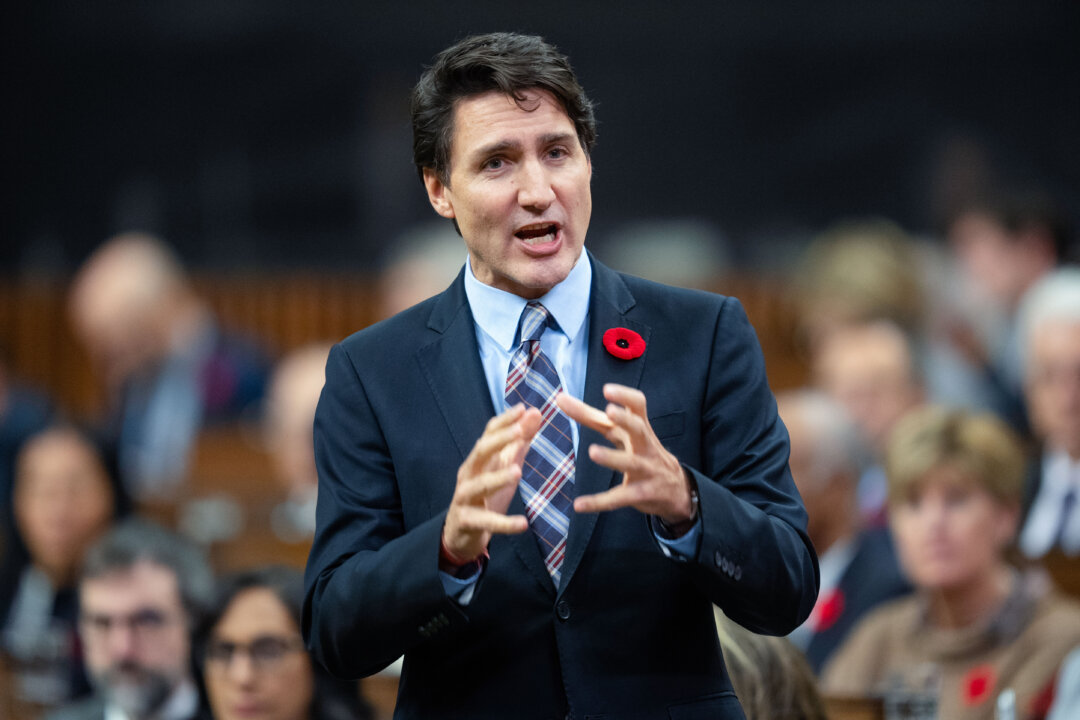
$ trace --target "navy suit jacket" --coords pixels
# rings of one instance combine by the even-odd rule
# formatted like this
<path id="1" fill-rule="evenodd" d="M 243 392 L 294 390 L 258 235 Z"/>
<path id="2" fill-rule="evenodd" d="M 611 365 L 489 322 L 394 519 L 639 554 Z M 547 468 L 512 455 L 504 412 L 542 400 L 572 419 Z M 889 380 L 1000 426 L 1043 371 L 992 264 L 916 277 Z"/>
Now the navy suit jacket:
<path id="1" fill-rule="evenodd" d="M 770 391 L 758 342 L 737 299 L 673 288 L 613 272 L 593 260 L 585 402 L 603 408 L 602 385 L 612 381 L 644 390 L 653 431 L 694 475 L 700 492 L 701 548 L 690 562 L 677 562 L 661 553 L 646 516 L 634 509 L 572 516 L 560 588 L 554 588 L 531 533 L 492 538 L 488 566 L 465 608 L 446 596 L 437 567 L 441 531 L 460 465 L 494 413 L 479 356 L 474 324 L 461 276 L 439 295 L 345 340 L 332 350 L 315 422 L 316 456 L 320 479 L 316 534 L 307 567 L 303 629 L 313 654 L 333 672 L 350 678 L 371 674 L 405 654 L 395 718 L 743 718 L 721 658 L 711 607 L 715 602 L 733 619 L 758 633 L 785 634 L 805 619 L 816 601 L 818 562 L 805 531 L 806 515 L 788 469 L 788 439 Z M 577 494 L 597 493 L 619 481 L 619 474 L 590 462 L 584 448 L 606 440 L 583 426 L 575 480 Z M 633 329 L 647 341 L 644 356 L 620 360 L 603 349 L 602 334 L 612 326 Z M 509 513 L 524 514 L 519 495 Z"/>

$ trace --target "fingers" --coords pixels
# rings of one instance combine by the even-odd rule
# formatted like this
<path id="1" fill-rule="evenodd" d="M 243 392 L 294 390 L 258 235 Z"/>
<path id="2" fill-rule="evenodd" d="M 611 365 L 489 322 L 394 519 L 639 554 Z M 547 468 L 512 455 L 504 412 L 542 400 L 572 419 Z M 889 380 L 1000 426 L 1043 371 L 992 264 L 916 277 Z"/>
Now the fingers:
<path id="1" fill-rule="evenodd" d="M 468 479 L 459 484 L 455 492 L 456 499 L 469 504 L 481 504 L 485 498 L 501 489 L 511 485 L 516 485 L 521 475 L 521 467 L 517 465 L 511 465 Z"/>
<path id="2" fill-rule="evenodd" d="M 606 413 L 589 405 L 574 397 L 565 393 L 559 393 L 556 397 L 556 404 L 568 417 L 582 425 L 604 433 L 614 428 L 614 423 Z"/>
<path id="3" fill-rule="evenodd" d="M 480 470 L 495 456 L 503 452 L 508 445 L 519 438 L 525 439 L 527 444 L 535 433 L 534 423 L 538 429 L 541 419 L 537 410 L 527 408 L 520 403 L 489 420 L 483 433 L 474 446 L 462 467 L 471 474 Z"/>
<path id="4" fill-rule="evenodd" d="M 470 534 L 520 534 L 528 529 L 527 518 L 523 515 L 507 515 L 477 507 L 462 507 L 456 518 L 458 527 L 460 531 Z"/>
<path id="5" fill-rule="evenodd" d="M 621 485 L 598 494 L 577 496 L 573 504 L 575 512 L 587 513 L 604 512 L 626 507 L 637 506 L 641 501 L 640 492 L 634 485 Z"/>
<path id="6" fill-rule="evenodd" d="M 632 451 L 607 447 L 593 444 L 589 446 L 588 451 L 589 458 L 594 462 L 600 465 L 620 472 L 626 475 L 631 475 L 644 469 L 642 459 Z"/>
<path id="7" fill-rule="evenodd" d="M 624 407 L 632 413 L 643 418 L 647 417 L 646 400 L 645 394 L 638 389 L 614 383 L 606 383 L 603 388 L 603 393 L 606 400 Z"/>

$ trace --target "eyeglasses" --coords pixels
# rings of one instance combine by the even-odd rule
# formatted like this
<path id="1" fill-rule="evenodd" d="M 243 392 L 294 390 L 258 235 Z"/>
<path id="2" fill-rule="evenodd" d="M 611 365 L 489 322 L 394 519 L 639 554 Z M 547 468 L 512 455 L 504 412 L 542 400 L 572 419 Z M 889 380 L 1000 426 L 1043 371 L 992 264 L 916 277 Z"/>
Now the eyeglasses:
<path id="1" fill-rule="evenodd" d="M 304 649 L 303 641 L 298 637 L 261 636 L 246 644 L 236 643 L 218 640 L 213 640 L 208 644 L 205 654 L 208 665 L 222 670 L 229 667 L 237 654 L 246 654 L 257 669 L 269 669 L 280 663 L 287 654 Z"/>
<path id="2" fill-rule="evenodd" d="M 105 637 L 113 628 L 129 628 L 133 635 L 140 637 L 149 637 L 158 634 L 165 628 L 179 620 L 176 616 L 154 608 L 145 608 L 125 616 L 113 616 L 85 611 L 80 615 L 80 626 L 83 633 L 89 633 Z"/>

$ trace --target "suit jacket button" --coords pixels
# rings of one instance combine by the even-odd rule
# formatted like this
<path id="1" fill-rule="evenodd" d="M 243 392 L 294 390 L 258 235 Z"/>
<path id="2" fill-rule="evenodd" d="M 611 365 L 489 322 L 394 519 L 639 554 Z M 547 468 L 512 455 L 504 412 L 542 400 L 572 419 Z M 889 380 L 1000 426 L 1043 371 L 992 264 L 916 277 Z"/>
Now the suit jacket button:
<path id="1" fill-rule="evenodd" d="M 560 620 L 565 621 L 571 616 L 571 609 L 569 603 L 565 601 L 558 601 L 556 608 L 556 614 Z"/>

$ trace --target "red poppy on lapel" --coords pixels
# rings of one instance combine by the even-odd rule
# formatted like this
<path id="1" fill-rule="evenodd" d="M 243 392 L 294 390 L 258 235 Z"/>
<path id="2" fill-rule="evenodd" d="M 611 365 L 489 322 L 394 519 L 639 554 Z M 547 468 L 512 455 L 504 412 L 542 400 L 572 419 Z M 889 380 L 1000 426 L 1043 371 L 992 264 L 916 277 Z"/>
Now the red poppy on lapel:
<path id="1" fill-rule="evenodd" d="M 834 625 L 842 615 L 845 607 L 845 597 L 841 590 L 836 589 L 819 598 L 811 614 L 810 623 L 815 633 L 823 632 Z"/>
<path id="2" fill-rule="evenodd" d="M 992 665 L 981 665 L 973 668 L 965 675 L 962 684 L 962 699 L 965 705 L 970 707 L 978 705 L 992 695 L 996 682 L 996 676 Z"/>
<path id="3" fill-rule="evenodd" d="M 603 336 L 603 344 L 606 350 L 615 357 L 625 360 L 631 360 L 639 357 L 644 353 L 646 346 L 644 339 L 637 333 L 626 328 L 616 327 L 607 330 Z"/>

